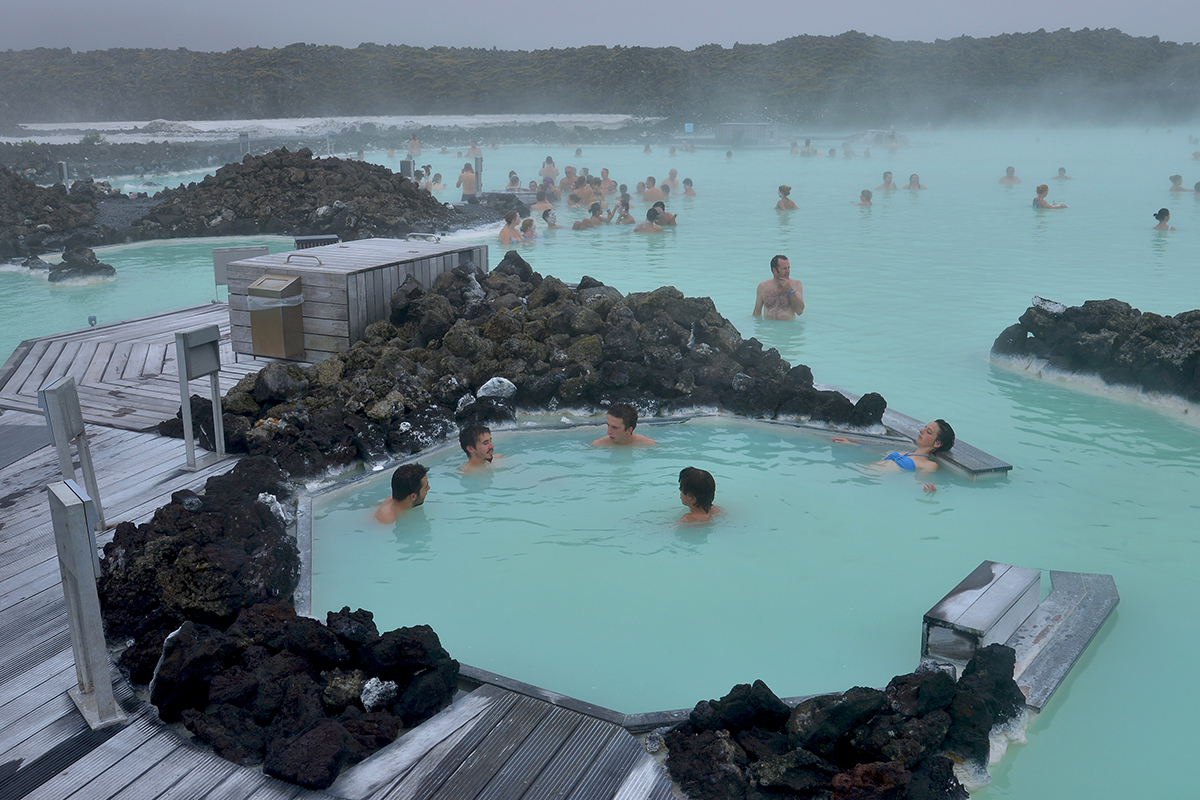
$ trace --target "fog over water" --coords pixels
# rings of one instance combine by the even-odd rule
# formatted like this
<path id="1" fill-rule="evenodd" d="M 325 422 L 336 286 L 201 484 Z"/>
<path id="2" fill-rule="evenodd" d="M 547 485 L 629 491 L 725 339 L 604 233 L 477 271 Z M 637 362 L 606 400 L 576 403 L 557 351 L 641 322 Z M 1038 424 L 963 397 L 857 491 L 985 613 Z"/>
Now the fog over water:
<path id="1" fill-rule="evenodd" d="M 768 43 L 796 35 L 836 35 L 851 29 L 896 40 L 931 40 L 961 36 L 986 37 L 1005 33 L 1068 28 L 1117 28 L 1133 36 L 1156 36 L 1175 42 L 1200 41 L 1200 17 L 1192 0 L 1156 0 L 1139 4 L 1111 0 L 1066 0 L 1056 3 L 1016 0 L 1002 4 L 965 4 L 942 0 L 912 5 L 873 0 L 850 4 L 824 3 L 797 4 L 783 0 L 762 0 L 750 15 L 724 3 L 663 0 L 646 9 L 631 5 L 606 7 L 574 0 L 530 8 L 473 0 L 447 5 L 351 0 L 333 6 L 308 0 L 248 4 L 226 0 L 198 4 L 150 3 L 140 0 L 88 3 L 81 0 L 50 0 L 39 4 L 9 4 L 0 31 L 0 48 L 66 47 L 82 50 L 122 47 L 177 48 L 218 52 L 238 47 L 281 47 L 298 41 L 352 47 L 364 42 L 421 46 L 493 47 L 516 50 L 603 45 L 674 46 L 690 49 L 706 44 Z"/>

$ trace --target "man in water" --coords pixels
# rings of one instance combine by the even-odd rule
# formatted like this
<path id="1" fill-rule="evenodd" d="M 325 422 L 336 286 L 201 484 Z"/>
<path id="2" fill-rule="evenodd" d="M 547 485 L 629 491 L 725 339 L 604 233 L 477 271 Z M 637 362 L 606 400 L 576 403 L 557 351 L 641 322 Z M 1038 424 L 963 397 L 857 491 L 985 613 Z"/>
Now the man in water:
<path id="1" fill-rule="evenodd" d="M 423 504 L 430 487 L 427 475 L 428 469 L 419 463 L 410 463 L 399 466 L 394 472 L 391 480 L 392 492 L 391 497 L 383 501 L 373 514 L 376 521 L 385 524 L 392 524 L 405 512 Z"/>
<path id="2" fill-rule="evenodd" d="M 883 183 L 877 186 L 877 190 L 893 190 L 898 188 L 896 184 L 893 181 L 893 174 L 891 171 L 883 172 Z"/>
<path id="3" fill-rule="evenodd" d="M 658 215 L 658 209 L 653 206 L 647 210 L 645 221 L 636 225 L 633 232 L 644 233 L 663 233 L 663 228 L 657 223 Z"/>
<path id="4" fill-rule="evenodd" d="M 460 446 L 468 457 L 468 461 L 460 468 L 461 473 L 472 472 L 485 468 L 493 462 L 494 456 L 494 448 L 490 429 L 485 426 L 475 424 L 467 426 L 460 431 L 459 438 Z"/>
<path id="5" fill-rule="evenodd" d="M 465 155 L 470 158 L 482 157 L 482 152 L 478 145 L 478 141 L 472 141 Z"/>
<path id="6" fill-rule="evenodd" d="M 1006 168 L 1006 173 L 1003 177 L 999 179 L 999 183 L 1007 185 L 1013 185 L 1021 183 L 1021 179 L 1015 175 L 1015 167 L 1010 166 Z"/>
<path id="7" fill-rule="evenodd" d="M 803 298 L 801 282 L 790 278 L 790 263 L 785 255 L 776 255 L 771 259 L 770 264 L 773 278 L 758 284 L 753 315 L 778 320 L 790 320 L 803 313 L 805 307 Z"/>
<path id="8" fill-rule="evenodd" d="M 715 480 L 708 471 L 688 466 L 679 473 L 679 487 L 681 503 L 689 509 L 678 522 L 709 522 L 722 510 L 713 504 L 715 493 Z"/>
<path id="9" fill-rule="evenodd" d="M 646 178 L 643 198 L 646 202 L 651 203 L 666 199 L 661 189 L 657 188 L 655 178 L 651 176 Z"/>
<path id="10" fill-rule="evenodd" d="M 654 440 L 634 432 L 638 419 L 638 413 L 635 407 L 626 403 L 620 403 L 609 406 L 607 418 L 607 434 L 592 442 L 592 446 L 651 446 L 656 444 Z"/>

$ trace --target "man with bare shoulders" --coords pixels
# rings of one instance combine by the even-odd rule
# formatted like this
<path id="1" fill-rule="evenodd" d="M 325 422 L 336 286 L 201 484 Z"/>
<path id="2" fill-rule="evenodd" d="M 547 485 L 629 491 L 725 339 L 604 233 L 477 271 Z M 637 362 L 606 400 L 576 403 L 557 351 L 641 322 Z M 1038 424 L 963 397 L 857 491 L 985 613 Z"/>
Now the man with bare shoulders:
<path id="1" fill-rule="evenodd" d="M 478 471 L 492 464 L 495 457 L 491 431 L 485 426 L 475 424 L 467 426 L 461 430 L 459 436 L 460 446 L 468 458 L 468 460 L 459 470 L 465 473 Z"/>
<path id="2" fill-rule="evenodd" d="M 785 255 L 776 255 L 771 259 L 770 264 L 773 278 L 758 284 L 753 315 L 776 320 L 790 320 L 803 313 L 805 307 L 801 282 L 790 278 L 790 263 Z"/>
<path id="3" fill-rule="evenodd" d="M 1000 184 L 1009 185 L 1013 185 L 1021 183 L 1021 179 L 1015 175 L 1015 168 L 1011 166 L 1006 168 L 1006 174 L 998 180 Z"/>
<path id="4" fill-rule="evenodd" d="M 651 446 L 657 444 L 653 439 L 634 432 L 637 425 L 638 415 L 637 409 L 633 405 L 625 403 L 612 404 L 608 409 L 606 434 L 592 442 L 592 446 Z"/>
<path id="5" fill-rule="evenodd" d="M 896 184 L 893 181 L 893 174 L 890 170 L 883 173 L 883 183 L 877 186 L 877 190 L 894 190 L 898 188 Z"/>
<path id="6" fill-rule="evenodd" d="M 647 210 L 645 221 L 635 226 L 634 232 L 639 233 L 663 233 L 663 227 L 658 224 L 658 209 L 653 206 Z"/>
<path id="7" fill-rule="evenodd" d="M 478 141 L 472 141 L 470 146 L 466 152 L 466 156 L 470 158 L 482 157 L 482 152 L 478 145 Z"/>
<path id="8" fill-rule="evenodd" d="M 390 497 L 382 502 L 374 513 L 374 519 L 383 524 L 393 524 L 404 513 L 423 504 L 430 487 L 427 475 L 428 469 L 419 463 L 403 464 L 394 471 L 391 481 L 392 493 Z"/>
<path id="9" fill-rule="evenodd" d="M 647 177 L 645 182 L 646 186 L 645 190 L 643 194 L 643 198 L 646 202 L 651 203 L 661 200 L 665 200 L 665 196 L 662 191 L 656 185 L 656 179 L 653 177 Z"/>

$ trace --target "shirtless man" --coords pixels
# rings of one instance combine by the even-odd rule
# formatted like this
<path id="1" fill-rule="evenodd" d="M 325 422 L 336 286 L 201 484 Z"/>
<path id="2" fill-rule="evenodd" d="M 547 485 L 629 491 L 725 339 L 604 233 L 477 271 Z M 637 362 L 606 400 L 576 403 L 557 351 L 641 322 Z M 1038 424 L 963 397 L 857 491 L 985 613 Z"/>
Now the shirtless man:
<path id="1" fill-rule="evenodd" d="M 550 202 L 544 189 L 537 189 L 536 202 L 529 207 L 533 211 L 543 211 L 553 208 L 553 204 Z"/>
<path id="2" fill-rule="evenodd" d="M 491 432 L 488 427 L 480 425 L 469 425 L 460 431 L 459 438 L 461 448 L 468 457 L 467 462 L 460 468 L 460 472 L 466 473 L 480 470 L 492 464 L 494 457 L 494 449 Z"/>
<path id="3" fill-rule="evenodd" d="M 456 185 L 462 189 L 462 201 L 469 201 L 476 197 L 477 190 L 476 175 L 473 168 L 470 164 L 464 164 Z"/>
<path id="4" fill-rule="evenodd" d="M 657 444 L 653 439 L 634 432 L 637 425 L 638 415 L 636 408 L 630 404 L 620 403 L 609 406 L 607 418 L 607 430 L 605 435 L 593 441 L 592 446 L 651 446 Z"/>
<path id="5" fill-rule="evenodd" d="M 470 158 L 482 157 L 482 152 L 478 145 L 478 141 L 472 141 L 471 145 L 466 152 L 466 156 Z"/>
<path id="6" fill-rule="evenodd" d="M 645 221 L 636 225 L 633 232 L 642 233 L 663 233 L 663 228 L 657 223 L 658 213 L 658 209 L 653 206 L 647 210 Z"/>
<path id="7" fill-rule="evenodd" d="M 803 313 L 805 307 L 803 298 L 801 281 L 790 279 L 790 263 L 785 255 L 775 255 L 770 262 L 773 278 L 759 284 L 757 288 L 756 299 L 753 315 L 778 320 L 790 320 Z"/>
<path id="8" fill-rule="evenodd" d="M 677 176 L 678 174 L 678 169 L 671 169 L 667 178 L 662 181 L 662 186 L 669 186 L 674 191 L 678 191 L 680 187 Z"/>
<path id="9" fill-rule="evenodd" d="M 898 188 L 896 184 L 893 181 L 893 174 L 891 171 L 883 172 L 883 183 L 877 187 L 877 190 L 893 190 Z"/>
<path id="10" fill-rule="evenodd" d="M 557 178 L 560 173 L 551 156 L 547 156 L 543 166 L 538 173 L 542 178 L 551 178 L 553 180 Z"/>
<path id="11" fill-rule="evenodd" d="M 572 166 L 565 166 L 563 178 L 559 182 L 558 187 L 560 194 L 567 193 L 573 190 L 576 180 L 576 169 Z"/>
<path id="12" fill-rule="evenodd" d="M 662 191 L 656 185 L 656 179 L 651 176 L 646 178 L 645 185 L 645 190 L 643 194 L 644 201 L 648 203 L 652 203 L 656 201 L 665 200 L 665 196 Z"/>
<path id="13" fill-rule="evenodd" d="M 392 495 L 381 503 L 374 513 L 375 520 L 384 524 L 392 524 L 405 512 L 423 504 L 430 487 L 427 475 L 428 469 L 419 463 L 403 464 L 394 471 L 391 482 Z"/>
<path id="14" fill-rule="evenodd" d="M 1006 174 L 998 180 L 1000 184 L 1011 185 L 1019 184 L 1022 180 L 1017 176 L 1015 174 L 1015 168 L 1011 166 L 1006 168 Z"/>
<path id="15" fill-rule="evenodd" d="M 666 211 L 665 205 L 662 201 L 658 201 L 652 206 L 658 210 L 658 216 L 655 221 L 659 226 L 677 225 L 677 215 Z"/>
<path id="16" fill-rule="evenodd" d="M 607 168 L 601 168 L 601 182 L 600 187 L 603 194 L 612 194 L 617 190 L 618 186 L 615 180 L 611 179 Z"/>
<path id="17" fill-rule="evenodd" d="M 708 471 L 689 466 L 679 473 L 679 487 L 681 503 L 689 510 L 680 518 L 679 522 L 708 522 L 721 512 L 721 508 L 712 504 L 715 494 L 715 480 Z"/>

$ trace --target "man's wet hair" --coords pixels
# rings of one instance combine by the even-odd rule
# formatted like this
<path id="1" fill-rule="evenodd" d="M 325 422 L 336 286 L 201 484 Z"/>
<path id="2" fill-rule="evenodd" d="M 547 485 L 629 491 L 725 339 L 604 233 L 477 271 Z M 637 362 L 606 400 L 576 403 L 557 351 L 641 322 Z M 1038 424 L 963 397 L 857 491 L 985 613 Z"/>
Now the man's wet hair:
<path id="1" fill-rule="evenodd" d="M 646 216 L 646 220 L 652 223 L 656 222 L 659 215 L 658 209 L 652 206 L 647 210 Z"/>
<path id="2" fill-rule="evenodd" d="M 477 424 L 471 424 L 461 429 L 459 435 L 460 448 L 469 455 L 467 448 L 477 446 L 479 440 L 483 435 L 492 433 L 489 427 Z"/>
<path id="3" fill-rule="evenodd" d="M 399 466 L 394 472 L 391 480 L 392 490 L 392 500 L 402 501 L 412 495 L 420 492 L 422 479 L 428 472 L 428 468 L 418 463 L 415 462 Z"/>
<path id="4" fill-rule="evenodd" d="M 626 429 L 632 430 L 636 427 L 638 420 L 638 414 L 637 410 L 633 405 L 626 403 L 618 403 L 610 406 L 607 412 L 608 416 L 614 417 L 620 419 Z"/>
<path id="5" fill-rule="evenodd" d="M 686 467 L 679 473 L 679 488 L 682 493 L 693 496 L 698 507 L 707 513 L 711 510 L 715 495 L 715 481 L 712 475 L 708 471 L 693 467 Z"/>
<path id="6" fill-rule="evenodd" d="M 947 451 L 951 449 L 955 443 L 956 437 L 954 430 L 944 419 L 938 419 L 934 421 L 938 425 L 939 431 L 939 435 L 937 436 L 938 446 L 933 452 L 938 453 Z"/>
<path id="7" fill-rule="evenodd" d="M 779 262 L 782 260 L 788 260 L 787 256 L 780 254 L 773 256 L 770 262 L 770 267 L 773 272 L 775 272 L 778 270 Z"/>

